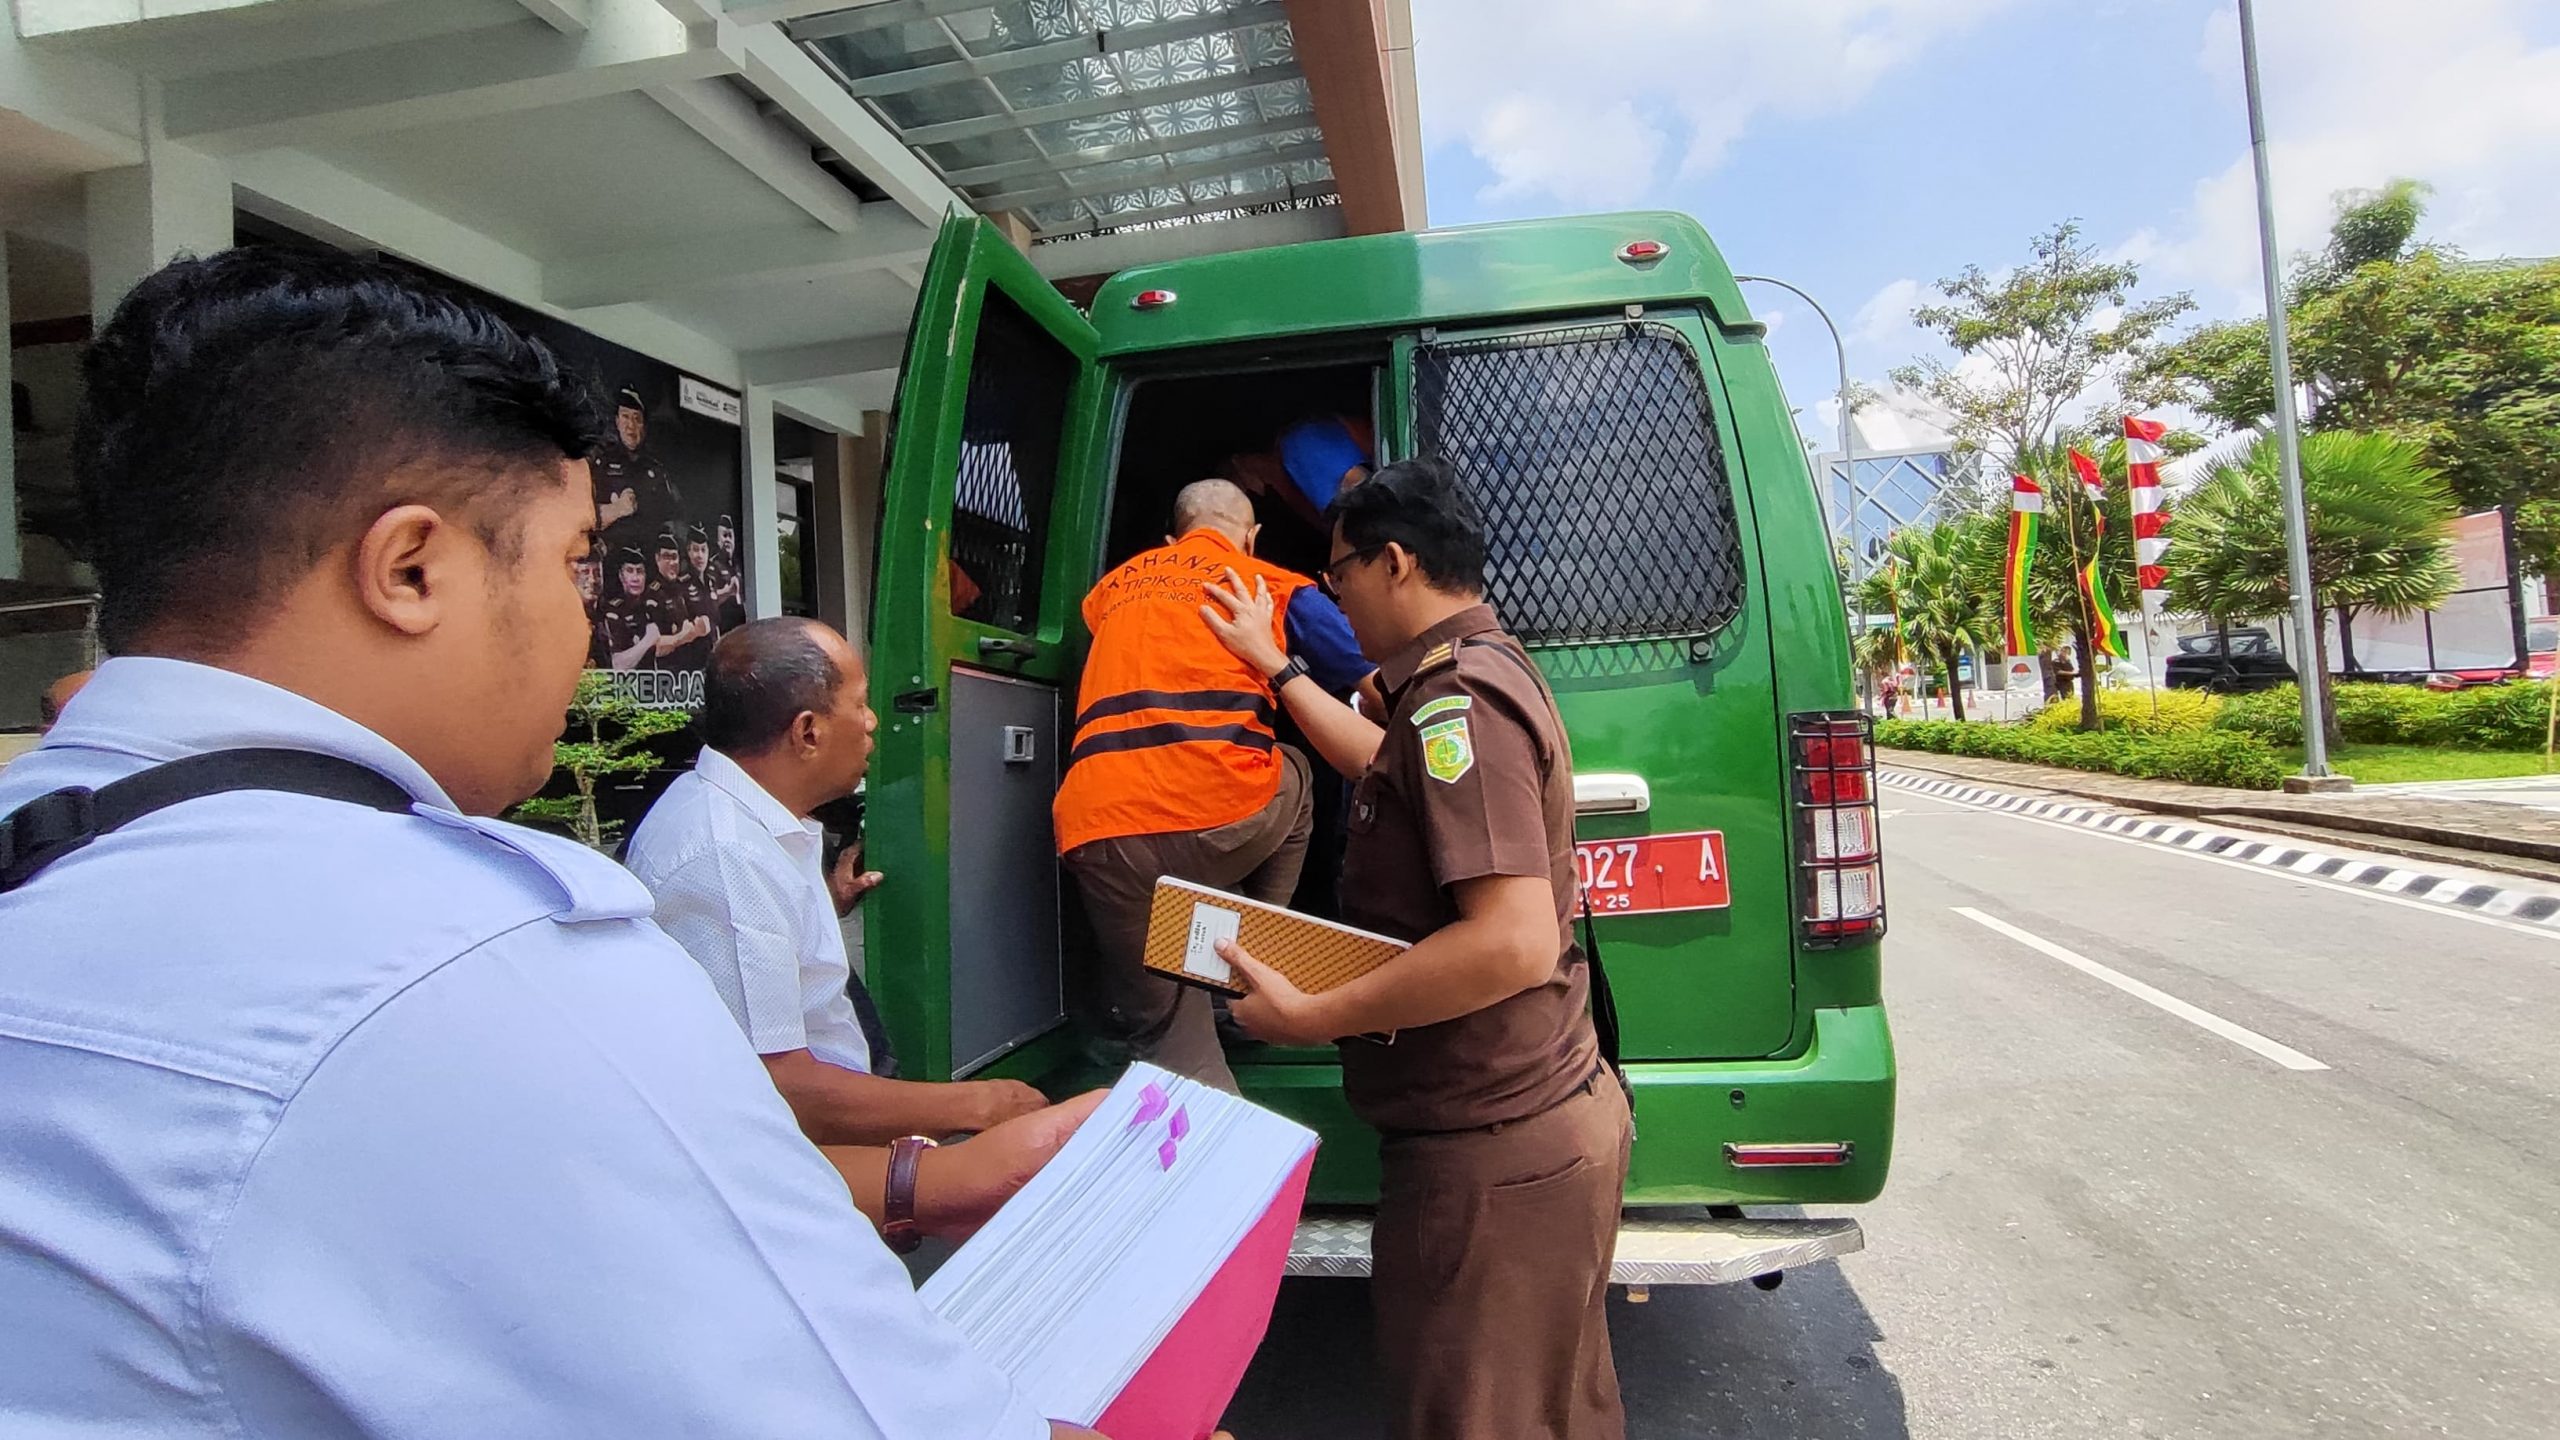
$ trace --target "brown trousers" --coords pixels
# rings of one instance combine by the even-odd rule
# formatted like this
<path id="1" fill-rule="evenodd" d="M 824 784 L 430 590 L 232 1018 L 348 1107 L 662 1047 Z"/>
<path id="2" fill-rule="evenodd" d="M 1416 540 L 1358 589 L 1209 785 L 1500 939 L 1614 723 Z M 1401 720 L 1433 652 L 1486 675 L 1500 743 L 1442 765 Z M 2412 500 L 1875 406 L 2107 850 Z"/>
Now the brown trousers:
<path id="1" fill-rule="evenodd" d="M 1373 1231 L 1373 1303 L 1393 1436 L 1413 1440 L 1623 1440 L 1624 1420 L 1607 1327 L 1606 1298 L 1631 1144 L 1629 1105 L 1615 1078 L 1604 1069 L 1590 1087 L 1539 1116 L 1474 1131 L 1388 1138 L 1381 1143 L 1382 1191 Z"/>
<path id="2" fill-rule="evenodd" d="M 1279 746 L 1283 777 L 1273 800 L 1253 816 L 1214 829 L 1112 838 L 1081 844 L 1062 858 L 1083 896 L 1099 947 L 1093 974 L 1097 1027 L 1139 1058 L 1232 1092 L 1238 1088 L 1217 1033 L 1211 993 L 1146 971 L 1142 959 L 1156 882 L 1167 876 L 1242 894 L 1267 903 L 1286 906 L 1297 886 L 1313 826 L 1309 763 L 1291 747 Z"/>

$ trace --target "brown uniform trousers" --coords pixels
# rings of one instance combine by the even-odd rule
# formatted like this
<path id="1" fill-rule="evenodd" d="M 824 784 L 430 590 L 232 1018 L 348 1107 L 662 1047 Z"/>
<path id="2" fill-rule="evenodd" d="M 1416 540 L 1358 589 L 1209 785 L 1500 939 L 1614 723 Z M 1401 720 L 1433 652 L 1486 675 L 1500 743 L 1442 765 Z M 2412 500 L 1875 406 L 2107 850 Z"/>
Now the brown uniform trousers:
<path id="1" fill-rule="evenodd" d="M 1381 1145 L 1382 1191 L 1373 1234 L 1373 1294 L 1379 1349 L 1392 1402 L 1391 1432 L 1402 1440 L 1621 1440 L 1624 1421 L 1604 1306 L 1631 1144 L 1628 1101 L 1605 1067 L 1587 1088 L 1541 1114 L 1472 1131 L 1387 1137 Z"/>
<path id="2" fill-rule="evenodd" d="M 1144 969 L 1142 958 L 1156 881 L 1167 875 L 1285 907 L 1297 886 L 1313 827 L 1309 762 L 1284 744 L 1281 782 L 1273 799 L 1253 816 L 1208 830 L 1129 836 L 1092 841 L 1067 852 L 1062 861 L 1077 883 L 1098 942 L 1094 980 L 1100 1028 L 1142 1059 L 1233 1093 L 1239 1090 L 1219 1040 L 1209 991 L 1171 981 Z"/>

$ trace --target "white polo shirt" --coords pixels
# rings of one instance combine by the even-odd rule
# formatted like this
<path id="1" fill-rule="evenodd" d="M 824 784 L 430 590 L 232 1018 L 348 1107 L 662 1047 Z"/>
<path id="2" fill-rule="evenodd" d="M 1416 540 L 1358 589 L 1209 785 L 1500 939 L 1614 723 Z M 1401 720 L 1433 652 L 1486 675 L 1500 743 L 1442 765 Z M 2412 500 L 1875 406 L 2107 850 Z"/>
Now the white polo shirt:
<path id="1" fill-rule="evenodd" d="M 632 835 L 625 864 L 655 896 L 657 921 L 702 967 L 759 1055 L 807 1049 L 819 1060 L 862 1072 L 870 1069 L 869 1048 L 848 994 L 851 972 L 839 918 L 822 866 L 823 828 L 794 814 L 727 755 L 706 746 L 691 771 L 673 781 Z"/>
<path id="2" fill-rule="evenodd" d="M 159 659 L 105 663 L 42 746 L 0 772 L 0 815 L 63 784 L 99 785 L 162 760 L 243 745 L 303 747 L 372 765 L 417 797 L 408 815 L 284 794 L 244 791 L 163 809 L 59 861 L 0 904 L 0 1437 L 174 1436 L 351 1437 L 1046 1437 L 1046 1424 L 913 1293 L 911 1283 L 792 1116 L 697 967 L 647 920 L 648 894 L 620 868 L 569 841 L 457 813 L 429 775 L 379 736 L 301 697 L 222 670 Z"/>

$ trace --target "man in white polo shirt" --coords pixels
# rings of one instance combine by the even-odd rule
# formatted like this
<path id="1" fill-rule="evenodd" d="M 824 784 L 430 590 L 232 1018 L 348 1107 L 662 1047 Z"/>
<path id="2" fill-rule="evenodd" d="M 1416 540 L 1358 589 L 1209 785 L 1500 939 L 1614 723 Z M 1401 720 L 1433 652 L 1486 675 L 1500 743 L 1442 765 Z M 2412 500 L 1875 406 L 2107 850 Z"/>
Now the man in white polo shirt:
<path id="1" fill-rule="evenodd" d="M 866 770 L 876 729 L 864 668 L 843 635 L 814 619 L 758 619 L 721 637 L 707 669 L 701 726 L 706 742 L 693 771 L 675 780 L 634 832 L 625 862 L 656 897 L 656 921 L 704 968 L 812 1141 L 827 1144 L 884 1144 L 910 1135 L 937 1136 L 982 1130 L 1047 1104 L 1040 1092 L 1017 1081 L 914 1082 L 878 1077 L 850 995 L 852 978 L 839 919 L 879 877 L 862 873 L 850 846 L 831 877 L 821 870 L 822 831 L 811 812 L 852 792 Z"/>

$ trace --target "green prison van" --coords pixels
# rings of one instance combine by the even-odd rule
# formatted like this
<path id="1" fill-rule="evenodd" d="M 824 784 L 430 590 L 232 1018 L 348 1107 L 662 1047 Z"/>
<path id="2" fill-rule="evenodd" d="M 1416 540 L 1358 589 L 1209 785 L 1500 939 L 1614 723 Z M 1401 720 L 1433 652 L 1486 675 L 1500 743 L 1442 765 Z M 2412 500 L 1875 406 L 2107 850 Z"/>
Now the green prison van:
<path id="1" fill-rule="evenodd" d="M 1885 1184 L 1893 1134 L 1895 1069 L 1879 983 L 1884 916 L 1870 731 L 1854 699 L 1844 618 L 1821 506 L 1757 324 L 1711 240 L 1691 218 L 1652 212 L 1342 239 L 1163 263 L 1111 276 L 1080 312 L 985 220 L 955 213 L 930 257 L 899 385 L 884 476 L 870 648 L 880 731 L 864 819 L 871 854 L 896 877 L 866 901 L 867 977 L 910 1077 L 1014 1076 L 1059 1094 L 1109 1077 L 1077 1022 L 1089 945 L 1053 849 L 1050 817 L 1084 642 L 1079 602 L 1102 572 L 1162 537 L 1179 486 L 1251 461 L 1292 420 L 1329 414 L 1372 426 L 1379 463 L 1427 452 L 1454 464 L 1489 520 L 1491 603 L 1548 674 L 1571 736 L 1585 896 L 1617 1012 L 1638 1125 L 1617 1278 L 1632 1284 L 1758 1279 L 1859 1245 L 1854 1220 L 1745 1216 L 1740 1207 L 1862 1203 Z M 1323 1133 L 1297 1268 L 1312 1273 L 1363 1274 L 1376 1142 L 1343 1105 L 1334 1054 L 1238 1043 L 1229 1057 L 1247 1094 Z M 1265 501 L 1263 555 L 1310 574 L 1326 557 L 1327 535 Z M 1321 806 L 1300 909 L 1329 908 L 1340 820 Z"/>

